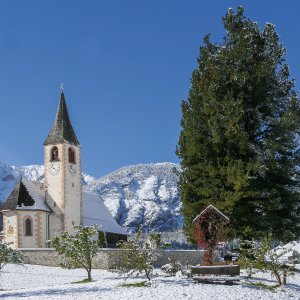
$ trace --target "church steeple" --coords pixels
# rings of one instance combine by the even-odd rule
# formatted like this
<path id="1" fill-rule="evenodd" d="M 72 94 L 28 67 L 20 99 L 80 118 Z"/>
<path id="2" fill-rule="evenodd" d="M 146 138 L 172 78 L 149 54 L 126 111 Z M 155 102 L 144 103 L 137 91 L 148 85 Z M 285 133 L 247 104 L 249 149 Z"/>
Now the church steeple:
<path id="1" fill-rule="evenodd" d="M 81 163 L 81 147 L 75 133 L 70 120 L 64 94 L 62 87 L 59 104 L 57 111 L 55 120 L 51 130 L 44 144 L 45 177 L 46 195 L 46 202 L 52 210 L 50 221 L 52 224 L 50 231 L 50 238 L 65 231 L 74 232 L 74 225 L 82 225 L 82 185 L 81 178 L 82 174 Z"/>
<path id="2" fill-rule="evenodd" d="M 47 138 L 44 143 L 44 145 L 58 144 L 61 143 L 67 142 L 71 144 L 76 146 L 80 145 L 71 123 L 68 112 L 64 94 L 63 90 L 62 88 L 59 105 L 57 111 L 55 120 L 52 128 Z"/>

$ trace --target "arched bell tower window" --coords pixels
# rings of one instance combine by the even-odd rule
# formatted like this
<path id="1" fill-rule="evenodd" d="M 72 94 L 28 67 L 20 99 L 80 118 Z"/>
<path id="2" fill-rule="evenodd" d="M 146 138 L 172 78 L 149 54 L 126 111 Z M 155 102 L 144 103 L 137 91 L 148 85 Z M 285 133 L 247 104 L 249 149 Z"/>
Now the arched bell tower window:
<path id="1" fill-rule="evenodd" d="M 30 217 L 27 217 L 25 220 L 25 236 L 32 236 L 32 221 Z"/>
<path id="2" fill-rule="evenodd" d="M 51 151 L 51 161 L 57 161 L 59 160 L 58 149 L 56 146 L 52 148 Z"/>
<path id="3" fill-rule="evenodd" d="M 75 151 L 70 147 L 68 150 L 69 163 L 75 163 L 73 164 L 77 163 L 75 161 Z"/>

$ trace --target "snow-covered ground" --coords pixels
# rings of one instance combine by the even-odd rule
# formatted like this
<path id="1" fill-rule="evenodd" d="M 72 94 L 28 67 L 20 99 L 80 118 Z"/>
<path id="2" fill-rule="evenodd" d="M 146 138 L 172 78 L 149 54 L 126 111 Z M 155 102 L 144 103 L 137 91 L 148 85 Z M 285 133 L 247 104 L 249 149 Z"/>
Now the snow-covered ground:
<path id="1" fill-rule="evenodd" d="M 157 300 L 162 299 L 215 299 L 252 299 L 300 299 L 300 273 L 296 273 L 293 277 L 289 277 L 287 286 L 271 291 L 267 289 L 247 285 L 245 277 L 241 282 L 241 284 L 232 286 L 218 285 L 199 284 L 181 275 L 174 277 L 164 277 L 160 270 L 154 271 L 159 274 L 152 281 L 150 287 L 124 287 L 120 286 L 125 282 L 124 278 L 115 273 L 103 270 L 93 270 L 92 275 L 94 282 L 90 283 L 73 284 L 72 282 L 83 280 L 86 275 L 85 271 L 81 269 L 68 270 L 59 268 L 30 265 L 19 266 L 13 265 L 6 265 L 0 273 L 0 299 L 101 299 L 112 300 L 124 299 L 128 300 L 135 299 L 153 299 Z M 256 281 L 271 285 L 276 285 L 275 280 L 270 275 L 258 273 L 254 275 Z M 143 277 L 126 280 L 126 283 L 133 282 L 139 282 L 145 280 Z"/>

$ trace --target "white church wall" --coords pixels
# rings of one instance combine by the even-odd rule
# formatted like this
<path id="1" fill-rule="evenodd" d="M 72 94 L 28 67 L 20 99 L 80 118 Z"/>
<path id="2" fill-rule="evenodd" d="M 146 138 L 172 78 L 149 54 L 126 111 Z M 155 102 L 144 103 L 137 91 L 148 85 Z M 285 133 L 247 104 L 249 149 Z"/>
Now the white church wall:
<path id="1" fill-rule="evenodd" d="M 81 169 L 81 158 L 80 148 L 65 143 L 64 151 L 65 149 L 65 180 L 64 184 L 65 192 L 65 226 L 66 230 L 72 233 L 74 232 L 73 227 L 76 225 L 82 225 L 82 192 Z M 75 158 L 76 164 L 69 163 L 68 156 L 69 146 L 75 151 Z M 76 170 L 76 172 L 73 171 Z"/>
<path id="2" fill-rule="evenodd" d="M 37 238 L 37 220 L 36 216 L 35 211 L 18 211 L 19 221 L 19 228 L 18 232 L 19 236 L 19 243 L 18 248 L 23 248 L 34 247 L 38 247 Z M 26 235 L 25 228 L 25 222 L 28 217 L 31 221 L 31 235 Z"/>
<path id="3" fill-rule="evenodd" d="M 57 235 L 59 235 L 66 229 L 62 228 L 62 224 L 64 223 L 64 216 L 63 214 L 59 214 L 53 213 L 50 215 L 49 221 L 50 225 L 50 240 L 54 238 Z"/>
<path id="4" fill-rule="evenodd" d="M 3 233 L 4 231 L 3 241 L 6 243 L 13 243 L 9 246 L 15 249 L 17 247 L 18 237 L 17 233 L 18 231 L 18 220 L 16 215 L 14 215 L 14 212 L 3 212 Z"/>
<path id="5" fill-rule="evenodd" d="M 82 196 L 81 169 L 80 148 L 71 145 L 65 142 L 64 144 L 50 145 L 45 146 L 45 181 L 47 189 L 47 203 L 53 212 L 50 217 L 50 239 L 54 237 L 56 234 L 60 234 L 64 231 L 68 231 L 73 234 L 73 225 L 82 225 Z M 59 171 L 57 174 L 53 174 L 50 169 L 51 163 L 51 151 L 55 145 L 58 149 L 59 157 L 59 161 L 54 163 L 59 164 Z M 76 164 L 73 164 L 76 170 L 75 173 L 70 171 L 70 165 L 68 158 L 68 152 L 70 146 L 75 152 Z"/>
<path id="6" fill-rule="evenodd" d="M 3 229 L 4 231 L 3 242 L 8 243 L 13 243 L 9 246 L 15 249 L 16 248 L 22 248 L 45 247 L 45 243 L 47 239 L 47 217 L 48 213 L 43 211 L 19 210 L 4 212 L 3 215 Z M 26 235 L 25 222 L 29 217 L 31 224 L 31 235 Z"/>
<path id="7" fill-rule="evenodd" d="M 35 247 L 39 248 L 41 247 L 45 247 L 45 242 L 47 238 L 47 212 L 41 211 L 30 211 L 18 211 L 18 216 L 19 224 L 18 228 L 19 228 L 18 232 L 19 234 L 18 239 L 19 243 L 18 244 L 18 248 L 30 248 Z M 26 235 L 25 222 L 28 217 L 31 221 L 31 235 Z"/>
<path id="8" fill-rule="evenodd" d="M 64 170 L 63 166 L 64 160 L 64 144 L 59 145 L 49 145 L 45 146 L 44 152 L 45 162 L 45 182 L 47 190 L 46 202 L 53 212 L 50 217 L 50 239 L 54 237 L 55 235 L 64 231 L 63 220 L 64 220 L 63 215 L 64 207 L 63 203 L 64 193 L 63 185 L 64 177 Z M 55 146 L 58 148 L 59 157 L 59 161 L 54 163 L 59 164 L 59 172 L 56 174 L 51 174 L 50 170 L 51 160 L 51 149 Z"/>

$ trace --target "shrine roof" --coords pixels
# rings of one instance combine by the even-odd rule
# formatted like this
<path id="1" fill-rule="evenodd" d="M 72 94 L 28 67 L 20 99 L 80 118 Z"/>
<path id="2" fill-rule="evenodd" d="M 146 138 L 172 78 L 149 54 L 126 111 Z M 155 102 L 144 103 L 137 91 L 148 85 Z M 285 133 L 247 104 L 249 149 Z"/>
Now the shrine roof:
<path id="1" fill-rule="evenodd" d="M 199 214 L 194 218 L 193 223 L 194 223 L 200 218 L 204 216 L 205 216 L 206 213 L 210 210 L 212 210 L 217 214 L 223 219 L 228 222 L 229 222 L 229 218 L 218 209 L 214 206 L 212 205 L 207 206 L 200 214 Z"/>

